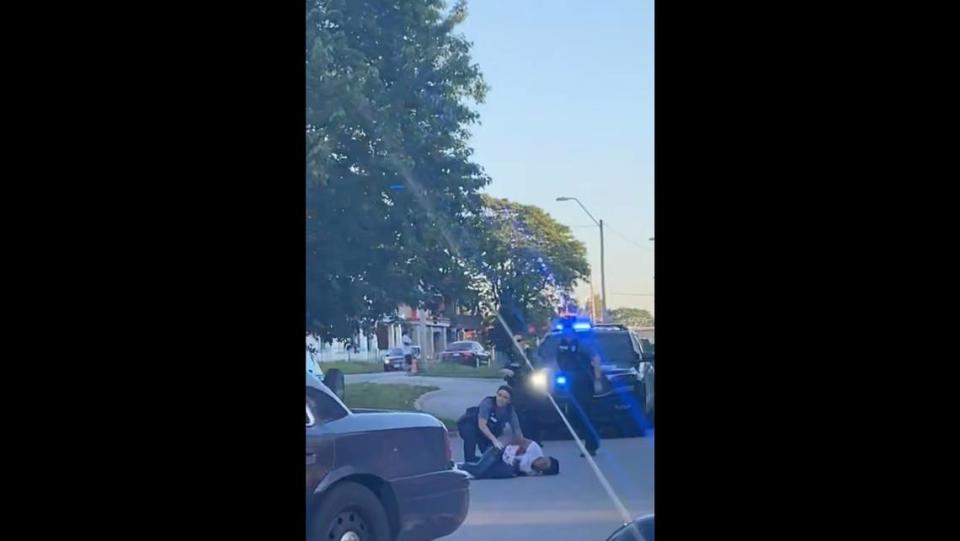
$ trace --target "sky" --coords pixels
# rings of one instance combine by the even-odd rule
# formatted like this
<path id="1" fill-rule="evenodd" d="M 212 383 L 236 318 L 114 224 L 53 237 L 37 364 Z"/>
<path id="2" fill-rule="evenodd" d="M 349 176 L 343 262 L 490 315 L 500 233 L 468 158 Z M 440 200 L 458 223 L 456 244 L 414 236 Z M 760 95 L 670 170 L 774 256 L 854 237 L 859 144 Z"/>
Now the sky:
<path id="1" fill-rule="evenodd" d="M 653 0 L 473 0 L 468 3 L 468 17 L 458 28 L 473 44 L 471 54 L 491 88 L 484 103 L 477 107 L 482 122 L 471 129 L 474 158 L 494 180 L 485 190 L 492 195 L 542 207 L 558 221 L 571 227 L 575 236 L 586 244 L 596 294 L 600 293 L 600 230 L 575 202 L 555 202 L 558 196 L 577 197 L 596 219 L 604 221 L 607 308 L 632 307 L 654 310 L 653 286 L 654 230 L 654 4 Z M 585 283 L 576 289 L 578 299 L 585 300 L 590 292 Z"/>

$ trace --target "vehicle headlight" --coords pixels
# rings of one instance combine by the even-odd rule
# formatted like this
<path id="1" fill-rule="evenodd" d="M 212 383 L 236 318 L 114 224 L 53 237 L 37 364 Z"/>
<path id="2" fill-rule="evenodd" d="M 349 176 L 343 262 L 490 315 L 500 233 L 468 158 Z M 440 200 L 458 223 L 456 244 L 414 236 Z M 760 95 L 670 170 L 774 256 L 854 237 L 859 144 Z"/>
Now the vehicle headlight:
<path id="1" fill-rule="evenodd" d="M 535 390 L 545 393 L 549 392 L 549 375 L 546 369 L 541 369 L 531 374 L 530 379 L 530 386 Z"/>

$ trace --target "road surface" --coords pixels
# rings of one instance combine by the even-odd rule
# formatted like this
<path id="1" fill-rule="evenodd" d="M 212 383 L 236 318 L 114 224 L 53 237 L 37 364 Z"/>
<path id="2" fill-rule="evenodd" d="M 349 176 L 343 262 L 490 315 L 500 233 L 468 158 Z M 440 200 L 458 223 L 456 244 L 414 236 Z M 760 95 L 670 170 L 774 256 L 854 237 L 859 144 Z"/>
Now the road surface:
<path id="1" fill-rule="evenodd" d="M 579 449 L 573 441 L 546 441 L 544 452 L 560 460 L 561 470 L 558 476 L 471 481 L 470 510 L 464 525 L 443 541 L 470 541 L 547 539 L 561 541 L 604 541 L 622 522 L 621 517 L 584 458 L 579 457 Z M 654 513 L 654 438 L 652 430 L 646 438 L 603 439 L 596 462 L 632 516 Z M 345 375 L 346 382 L 401 383 L 436 386 L 441 389 L 422 396 L 420 403 L 423 410 L 436 416 L 457 419 L 467 407 L 476 405 L 482 397 L 492 395 L 503 381 L 499 379 L 453 378 L 410 376 L 402 372 Z M 463 461 L 462 441 L 454 436 L 451 440 L 455 461 Z"/>
<path id="2" fill-rule="evenodd" d="M 559 459 L 561 470 L 557 476 L 483 480 L 472 480 L 470 488 L 470 509 L 466 520 L 455 533 L 441 539 L 445 541 L 488 541 L 492 539 L 519 540 L 546 539 L 560 541 L 604 541 L 622 522 L 619 514 L 584 458 L 579 457 L 579 449 L 573 441 L 546 441 L 544 452 Z M 638 516 L 654 513 L 654 436 L 603 440 L 596 462 L 631 515 Z M 454 455 L 459 461 L 462 456 L 462 442 L 454 438 Z"/>

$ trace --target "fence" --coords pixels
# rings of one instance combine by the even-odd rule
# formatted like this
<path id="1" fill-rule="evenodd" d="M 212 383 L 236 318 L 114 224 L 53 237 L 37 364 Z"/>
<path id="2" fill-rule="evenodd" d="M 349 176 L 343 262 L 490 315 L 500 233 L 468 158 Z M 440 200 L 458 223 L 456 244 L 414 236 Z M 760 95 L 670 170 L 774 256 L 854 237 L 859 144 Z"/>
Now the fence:
<path id="1" fill-rule="evenodd" d="M 314 358 L 319 362 L 335 362 L 339 361 L 356 362 L 376 362 L 380 360 L 382 355 L 379 349 L 366 350 L 362 350 L 358 352 L 354 352 L 349 350 L 341 351 L 333 351 L 329 349 L 324 349 L 314 353 Z"/>

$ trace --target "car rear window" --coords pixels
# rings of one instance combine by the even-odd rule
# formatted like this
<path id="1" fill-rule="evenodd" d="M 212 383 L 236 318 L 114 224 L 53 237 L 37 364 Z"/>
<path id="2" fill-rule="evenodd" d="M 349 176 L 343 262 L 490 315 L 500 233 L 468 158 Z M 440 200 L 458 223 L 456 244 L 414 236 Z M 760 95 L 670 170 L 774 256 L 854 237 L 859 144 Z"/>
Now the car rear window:
<path id="1" fill-rule="evenodd" d="M 337 401 L 328 395 L 314 388 L 307 387 L 306 394 L 306 402 L 309 413 L 313 415 L 315 424 L 321 424 L 345 417 L 348 413 Z M 308 417 L 308 425 L 310 424 Z"/>

